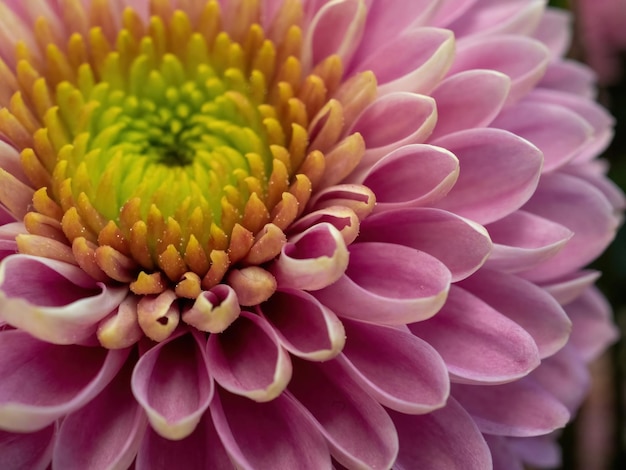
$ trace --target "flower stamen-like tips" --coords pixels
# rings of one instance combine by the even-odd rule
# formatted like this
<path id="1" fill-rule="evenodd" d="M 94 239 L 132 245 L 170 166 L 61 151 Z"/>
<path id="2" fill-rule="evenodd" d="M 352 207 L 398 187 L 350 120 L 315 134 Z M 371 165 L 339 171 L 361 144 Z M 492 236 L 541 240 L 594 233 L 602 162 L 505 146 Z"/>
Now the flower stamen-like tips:
<path id="1" fill-rule="evenodd" d="M 340 57 L 331 55 L 312 68 L 302 59 L 301 4 L 286 1 L 266 30 L 262 27 L 257 3 L 242 3 L 236 22 L 223 18 L 219 2 L 211 0 L 196 9 L 197 17 L 173 8 L 168 1 L 151 2 L 149 20 L 128 7 L 116 20 L 105 2 L 92 4 L 89 15 L 76 2 L 62 2 L 63 17 L 74 20 L 55 29 L 40 17 L 34 43 L 17 43 L 14 64 L 0 62 L 0 68 L 12 94 L 7 107 L 0 110 L 0 134 L 18 149 L 24 181 L 0 169 L 0 202 L 25 223 L 28 233 L 17 237 L 19 252 L 73 263 L 99 282 L 125 283 L 139 299 L 134 309 L 138 328 L 157 342 L 169 336 L 178 323 L 179 306 L 185 322 L 203 331 L 223 331 L 239 314 L 239 305 L 251 306 L 269 299 L 278 286 L 274 273 L 289 278 L 295 260 L 276 263 L 289 239 L 284 233 L 304 212 L 313 192 L 341 181 L 358 163 L 364 151 L 361 135 L 346 133 L 356 116 L 376 95 L 376 81 L 371 73 L 358 74 L 341 85 L 343 70 Z M 134 338 L 137 329 L 130 328 L 128 306 L 102 325 L 102 342 L 118 348 L 110 332 L 119 330 L 124 338 Z M 329 260 L 334 267 L 321 268 L 325 255 L 314 262 L 323 278 L 331 270 L 335 279 L 347 264 L 347 251 L 340 240 Z M 223 299 L 216 292 L 223 292 L 222 282 L 230 289 Z M 174 299 L 195 300 L 193 307 Z"/>

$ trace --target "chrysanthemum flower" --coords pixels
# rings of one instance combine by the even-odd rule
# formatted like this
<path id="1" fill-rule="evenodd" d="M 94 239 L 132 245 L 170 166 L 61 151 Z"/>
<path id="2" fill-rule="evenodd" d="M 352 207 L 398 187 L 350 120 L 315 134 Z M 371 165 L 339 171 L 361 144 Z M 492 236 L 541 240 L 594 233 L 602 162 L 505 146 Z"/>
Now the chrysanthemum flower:
<path id="1" fill-rule="evenodd" d="M 556 458 L 551 433 L 565 424 L 578 405 L 587 379 L 585 363 L 615 338 L 605 303 L 592 286 L 597 274 L 582 269 L 611 242 L 623 201 L 596 158 L 611 137 L 611 118 L 592 101 L 592 82 L 586 69 L 561 58 L 568 41 L 566 17 L 546 9 L 542 0 L 221 0 L 36 0 L 0 2 L 0 220 L 0 319 L 0 468 L 199 468 L 302 469 L 343 468 L 520 468 L 523 461 L 552 466 Z"/>

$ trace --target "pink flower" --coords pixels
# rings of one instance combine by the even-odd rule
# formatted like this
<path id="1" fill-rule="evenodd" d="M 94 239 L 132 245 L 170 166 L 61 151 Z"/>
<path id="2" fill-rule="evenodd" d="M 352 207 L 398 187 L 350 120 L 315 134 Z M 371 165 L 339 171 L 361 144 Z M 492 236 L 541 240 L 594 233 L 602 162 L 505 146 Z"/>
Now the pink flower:
<path id="1" fill-rule="evenodd" d="M 620 55 L 626 51 L 626 31 L 623 26 L 626 21 L 626 0 L 577 0 L 574 4 L 577 21 L 577 29 L 579 33 L 581 45 L 585 54 L 585 60 L 596 73 L 601 84 L 607 85 L 617 82 L 624 72 L 620 60 Z"/>
<path id="2" fill-rule="evenodd" d="M 588 381 L 585 364 L 616 338 L 605 302 L 592 285 L 598 274 L 584 269 L 613 239 L 624 197 L 606 178 L 598 155 L 611 139 L 611 117 L 593 101 L 593 84 L 587 68 L 561 58 L 568 42 L 568 18 L 537 1 L 453 0 L 324 0 L 122 1 L 43 1 L 0 3 L 0 136 L 0 319 L 0 468 L 29 468 L 185 468 L 522 468 L 523 461 L 550 467 L 559 459 L 552 437 L 578 407 Z"/>

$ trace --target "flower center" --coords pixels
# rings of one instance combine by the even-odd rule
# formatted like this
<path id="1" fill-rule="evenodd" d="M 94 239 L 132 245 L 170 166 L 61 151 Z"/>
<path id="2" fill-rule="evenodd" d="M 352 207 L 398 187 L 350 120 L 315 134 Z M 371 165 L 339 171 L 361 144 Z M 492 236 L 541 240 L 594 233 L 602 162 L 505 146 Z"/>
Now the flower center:
<path id="1" fill-rule="evenodd" d="M 314 191 L 337 183 L 354 169 L 366 149 L 360 134 L 347 135 L 346 129 L 376 95 L 376 82 L 369 71 L 342 83 L 342 61 L 333 54 L 311 66 L 301 33 L 302 5 L 297 0 L 284 2 L 267 28 L 262 28 L 259 2 L 243 0 L 236 4 L 236 21 L 225 20 L 217 0 L 195 7 L 193 15 L 171 8 L 167 0 L 151 0 L 149 19 L 129 7 L 121 12 L 103 0 L 84 8 L 80 2 L 62 2 L 58 19 L 37 18 L 32 40 L 16 44 L 14 57 L 0 64 L 0 77 L 11 91 L 1 90 L 0 133 L 20 152 L 21 174 L 0 173 L 18 192 L 0 191 L 0 201 L 17 219 L 22 218 L 27 231 L 16 236 L 18 252 L 73 263 L 99 282 L 127 284 L 132 294 L 118 309 L 116 318 L 135 317 L 144 334 L 159 342 L 176 329 L 178 317 L 202 331 L 221 332 L 238 316 L 240 306 L 254 306 L 269 299 L 279 285 L 271 267 L 287 242 L 289 228 L 300 233 L 306 224 L 300 219 Z M 353 212 L 351 201 L 338 212 L 354 222 L 349 235 L 338 235 L 353 241 L 358 231 L 358 219 L 373 208 L 373 194 L 365 190 L 368 210 Z M 127 331 L 123 342 L 113 338 L 125 319 L 98 336 L 105 347 L 124 347 L 137 338 Z M 328 196 L 324 206 L 340 204 L 350 191 L 339 191 L 339 196 Z M 348 261 L 344 245 L 340 264 Z"/>

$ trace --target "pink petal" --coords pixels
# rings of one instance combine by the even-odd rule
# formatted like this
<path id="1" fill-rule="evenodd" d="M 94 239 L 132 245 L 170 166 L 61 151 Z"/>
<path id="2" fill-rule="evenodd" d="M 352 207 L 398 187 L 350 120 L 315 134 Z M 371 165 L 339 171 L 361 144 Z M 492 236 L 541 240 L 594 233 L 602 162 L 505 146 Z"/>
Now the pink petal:
<path id="1" fill-rule="evenodd" d="M 371 189 L 376 195 L 376 205 L 375 210 L 379 211 L 397 208 L 428 205 L 444 197 L 450 190 L 457 180 L 459 173 L 459 163 L 454 154 L 442 148 L 421 144 L 415 144 L 402 147 L 384 156 L 367 172 L 363 184 Z"/>
<path id="2" fill-rule="evenodd" d="M 437 124 L 430 138 L 431 140 L 461 130 L 486 126 L 497 116 L 505 102 L 512 82 L 508 76 L 500 72 L 492 70 L 468 70 L 448 77 L 431 93 L 437 104 L 438 116 Z"/>
<path id="3" fill-rule="evenodd" d="M 579 352 L 585 361 L 590 362 L 601 354 L 609 345 L 617 340 L 619 333 L 611 318 L 612 309 L 604 297 L 594 286 L 586 290 L 580 297 L 565 306 L 566 311 L 573 323 L 573 328 L 570 342 Z"/>
<path id="4" fill-rule="evenodd" d="M 81 407 L 93 399 L 112 379 L 123 365 L 128 354 L 128 350 L 110 350 L 72 345 L 62 346 L 42 342 L 19 330 L 6 330 L 0 332 L 0 371 L 3 378 L 0 384 L 0 427 L 8 431 L 21 432 L 33 432 L 44 428 L 59 418 Z"/>
<path id="5" fill-rule="evenodd" d="M 543 0 L 511 0 L 503 2 L 499 0 L 482 0 L 470 9 L 459 19 L 448 27 L 453 30 L 457 37 L 500 34 L 507 33 L 521 35 L 526 35 L 533 32 L 537 26 L 544 12 L 545 4 Z"/>
<path id="6" fill-rule="evenodd" d="M 453 285 L 446 303 L 439 313 L 429 320 L 409 325 L 410 331 L 433 346 L 443 358 L 450 373 L 456 381 L 471 383 L 502 383 L 522 377 L 539 365 L 539 354 L 533 338 L 521 327 L 473 295 L 457 286 Z"/>
<path id="7" fill-rule="evenodd" d="M 452 283 L 468 276 L 474 272 L 484 263 L 492 249 L 492 243 L 486 230 L 481 226 L 444 210 L 429 208 L 412 208 L 408 209 L 393 210 L 373 215 L 367 218 L 361 226 L 360 241 L 367 242 L 377 241 L 408 246 L 417 250 L 423 251 L 433 256 L 446 265 L 452 275 Z"/>
<path id="8" fill-rule="evenodd" d="M 259 402 L 269 401 L 279 396 L 287 385 L 292 375 L 292 366 L 288 354 L 282 347 L 277 336 L 268 322 L 259 316 L 243 311 L 238 319 L 223 333 L 210 335 L 207 345 L 207 352 L 211 371 L 214 378 L 222 387 L 231 392 Z"/>
<path id="9" fill-rule="evenodd" d="M 458 18 L 465 14 L 469 10 L 477 3 L 477 0 L 440 0 L 434 17 L 430 19 L 429 24 L 441 27 L 446 27 L 452 23 Z"/>
<path id="10" fill-rule="evenodd" d="M 344 373 L 334 360 L 319 365 L 304 361 L 297 361 L 294 370 L 294 377 L 290 383 L 289 390 L 303 407 L 305 412 L 311 414 L 315 420 L 316 426 L 328 442 L 333 457 L 348 468 L 391 468 L 398 451 L 398 439 L 392 422 L 384 408 L 380 405 Z"/>
<path id="11" fill-rule="evenodd" d="M 465 70 L 488 69 L 504 73 L 511 78 L 511 89 L 507 101 L 511 103 L 518 100 L 534 87 L 544 74 L 548 63 L 549 55 L 547 48 L 537 41 L 526 37 L 513 35 L 487 35 L 458 41 L 457 46 L 457 57 L 448 74 L 452 75 Z"/>
<path id="12" fill-rule="evenodd" d="M 534 32 L 534 36 L 548 47 L 551 52 L 553 58 L 560 58 L 566 55 L 569 49 L 571 42 L 572 31 L 571 24 L 573 15 L 567 10 L 555 8 L 548 8 L 543 13 L 540 24 Z"/>
<path id="13" fill-rule="evenodd" d="M 158 344 L 143 355 L 134 368 L 132 379 L 132 391 L 136 399 L 146 413 L 152 427 L 159 435 L 172 440 L 182 439 L 190 435 L 198 424 L 203 414 L 207 409 L 213 395 L 213 384 L 209 371 L 208 361 L 205 355 L 203 338 L 198 333 L 173 337 Z"/>
<path id="14" fill-rule="evenodd" d="M 364 321 L 394 325 L 404 324 L 428 318 L 435 314 L 445 301 L 450 281 L 450 274 L 444 265 L 430 255 L 405 246 L 383 243 L 358 243 L 350 246 L 351 259 L 346 274 L 333 284 L 313 294 L 316 298 L 340 317 L 353 318 Z"/>
<path id="15" fill-rule="evenodd" d="M 524 466 L 521 460 L 513 451 L 510 447 L 508 439 L 504 437 L 485 434 L 484 437 L 489 447 L 492 456 L 493 464 L 493 470 L 524 470 Z"/>
<path id="16" fill-rule="evenodd" d="M 64 262 L 18 254 L 4 259 L 0 265 L 0 309 L 3 320 L 15 327 L 25 331 L 40 339 L 57 344 L 76 344 L 91 336 L 97 330 L 98 322 L 114 310 L 126 297 L 128 288 L 124 286 L 105 285 L 96 282 L 79 268 Z"/>
<path id="17" fill-rule="evenodd" d="M 493 386 L 468 385 L 464 384 L 453 384 L 452 393 L 456 400 L 470 413 L 477 424 L 481 432 L 498 435 L 522 437 L 542 435 L 564 426 L 570 418 L 569 412 L 559 401 L 529 378 L 510 383 Z"/>
<path id="18" fill-rule="evenodd" d="M 437 353 L 429 344 L 401 329 L 346 320 L 344 324 L 347 336 L 347 341 L 342 354 L 338 356 L 337 361 L 348 374 L 365 390 L 380 403 L 387 407 L 404 413 L 417 414 L 426 413 L 444 406 L 449 392 L 449 381 L 445 364 Z"/>
<path id="19" fill-rule="evenodd" d="M 246 398 L 230 394 L 219 388 L 211 405 L 211 413 L 215 426 L 224 446 L 237 468 L 248 470 L 263 468 L 278 469 L 317 470 L 330 467 L 330 454 L 322 436 L 312 423 L 302 414 L 294 399 L 284 394 L 267 403 L 257 403 Z"/>
<path id="20" fill-rule="evenodd" d="M 482 269 L 458 285 L 467 290 L 507 317 L 523 327 L 533 338 L 537 345 L 541 359 L 552 355 L 564 346 L 568 339 L 571 328 L 571 322 L 562 308 L 553 297 L 537 286 L 516 276 L 486 269 Z"/>
<path id="21" fill-rule="evenodd" d="M 45 470 L 49 465 L 51 459 L 55 441 L 54 439 L 55 429 L 55 425 L 50 425 L 37 432 L 29 433 L 13 433 L 4 431 L 0 431 L 0 468 L 9 470 L 14 469 Z"/>
<path id="22" fill-rule="evenodd" d="M 359 229 L 359 219 L 356 213 L 350 208 L 340 205 L 331 205 L 331 206 L 323 208 L 310 212 L 290 225 L 289 230 L 296 233 L 305 231 L 312 227 L 321 223 L 326 223 L 331 225 L 341 233 L 345 245 L 349 245 L 355 240 L 358 235 Z"/>
<path id="23" fill-rule="evenodd" d="M 614 237 L 617 224 L 612 207 L 600 191 L 579 178 L 560 173 L 545 175 L 532 198 L 523 208 L 528 211 L 563 225 L 574 232 L 574 236 L 558 254 L 538 267 L 525 273 L 524 276 L 535 281 L 545 281 L 562 276 L 589 263 L 601 253 Z"/>
<path id="24" fill-rule="evenodd" d="M 511 437 L 507 438 L 508 444 L 512 450 L 526 462 L 530 465 L 540 468 L 556 468 L 560 466 L 561 462 L 561 454 L 562 450 L 558 442 L 556 441 L 557 437 L 553 433 L 548 435 L 519 438 Z"/>
<path id="25" fill-rule="evenodd" d="M 306 29 L 306 34 L 303 47 L 303 61 L 305 65 L 317 64 L 330 55 L 336 54 L 341 58 L 343 63 L 349 63 L 363 33 L 367 12 L 363 2 L 359 0 L 335 0 L 324 5 L 316 14 Z"/>
<path id="26" fill-rule="evenodd" d="M 548 284 L 543 284 L 542 288 L 552 295 L 561 305 L 567 305 L 578 297 L 600 277 L 601 273 L 597 271 L 586 270 L 582 270 L 577 272 L 571 273 L 558 280 Z"/>
<path id="27" fill-rule="evenodd" d="M 289 288 L 309 290 L 318 290 L 334 282 L 342 276 L 348 264 L 348 251 L 341 233 L 332 225 L 326 222 L 322 222 L 289 239 L 288 243 L 282 248 L 279 258 L 273 263 L 271 270 L 276 279 L 279 288 Z"/>
<path id="28" fill-rule="evenodd" d="M 396 92 L 409 92 L 425 94 L 431 91 L 443 77 L 449 68 L 454 58 L 454 36 L 449 30 L 429 27 L 420 27 L 402 32 L 388 43 L 383 45 L 368 55 L 363 57 L 363 61 L 356 66 L 356 70 L 371 70 L 375 73 L 378 84 L 378 93 L 385 94 Z M 398 60 L 398 51 L 402 51 L 402 60 Z"/>
<path id="29" fill-rule="evenodd" d="M 456 155 L 460 163 L 460 176 L 455 186 L 446 198 L 437 203 L 439 207 L 456 213 L 482 224 L 490 223 L 507 215 L 517 209 L 528 200 L 535 190 L 539 177 L 543 158 L 541 152 L 525 140 L 509 132 L 495 129 L 473 129 L 449 135 L 439 139 L 433 143 L 449 150 Z"/>
<path id="30" fill-rule="evenodd" d="M 565 227 L 550 220 L 522 210 L 518 210 L 497 221 L 487 225 L 487 229 L 494 243 L 493 251 L 486 263 L 486 267 L 506 272 L 518 272 L 533 268 L 551 258 L 563 248 L 573 235 L 572 231 Z"/>
<path id="31" fill-rule="evenodd" d="M 217 469 L 232 469 L 233 465 L 211 420 L 209 413 L 207 411 L 190 435 L 181 440 L 174 441 L 160 436 L 149 427 L 143 439 L 137 456 L 135 468 L 141 470 L 174 469 L 196 470 Z"/>
<path id="32" fill-rule="evenodd" d="M 272 326 L 285 349 L 297 356 L 312 361 L 323 361 L 333 358 L 342 350 L 345 343 L 345 333 L 342 323 L 333 312 L 326 308 L 311 295 L 303 291 L 291 290 L 277 292 L 266 302 L 259 306 L 262 315 Z"/>
<path id="33" fill-rule="evenodd" d="M 53 467 L 66 470 L 128 468 L 134 460 L 145 431 L 147 422 L 145 415 L 131 393 L 130 380 L 135 360 L 133 356 L 107 387 L 94 399 L 82 408 L 66 417 L 62 423 L 54 450 Z"/>
<path id="34" fill-rule="evenodd" d="M 376 0 L 368 10 L 368 15 L 366 27 L 367 34 L 364 35 L 355 59 L 358 62 L 371 55 L 379 48 L 394 39 L 400 33 L 407 29 L 426 24 L 429 18 L 440 3 L 435 0 L 397 0 L 393 2 Z"/>
<path id="35" fill-rule="evenodd" d="M 358 118 L 348 132 L 349 134 L 357 132 L 363 136 L 367 149 L 352 177 L 356 181 L 362 180 L 357 176 L 386 154 L 405 145 L 423 142 L 431 133 L 436 123 L 436 106 L 434 100 L 429 97 L 405 92 L 388 94 L 379 98 L 366 108 Z M 403 119 L 396 118 L 403 115 Z"/>
<path id="36" fill-rule="evenodd" d="M 545 72 L 538 84 L 538 87 L 552 90 L 556 90 L 569 93 L 591 99 L 595 97 L 596 90 L 595 83 L 596 79 L 594 74 L 589 67 L 573 60 L 560 60 L 551 62 Z"/>
<path id="37" fill-rule="evenodd" d="M 401 470 L 428 469 L 433 470 L 482 470 L 492 468 L 491 456 L 487 444 L 472 419 L 454 399 L 450 398 L 445 407 L 428 414 L 416 416 L 403 414 L 390 411 L 400 439 L 400 452 L 394 469 Z"/>

